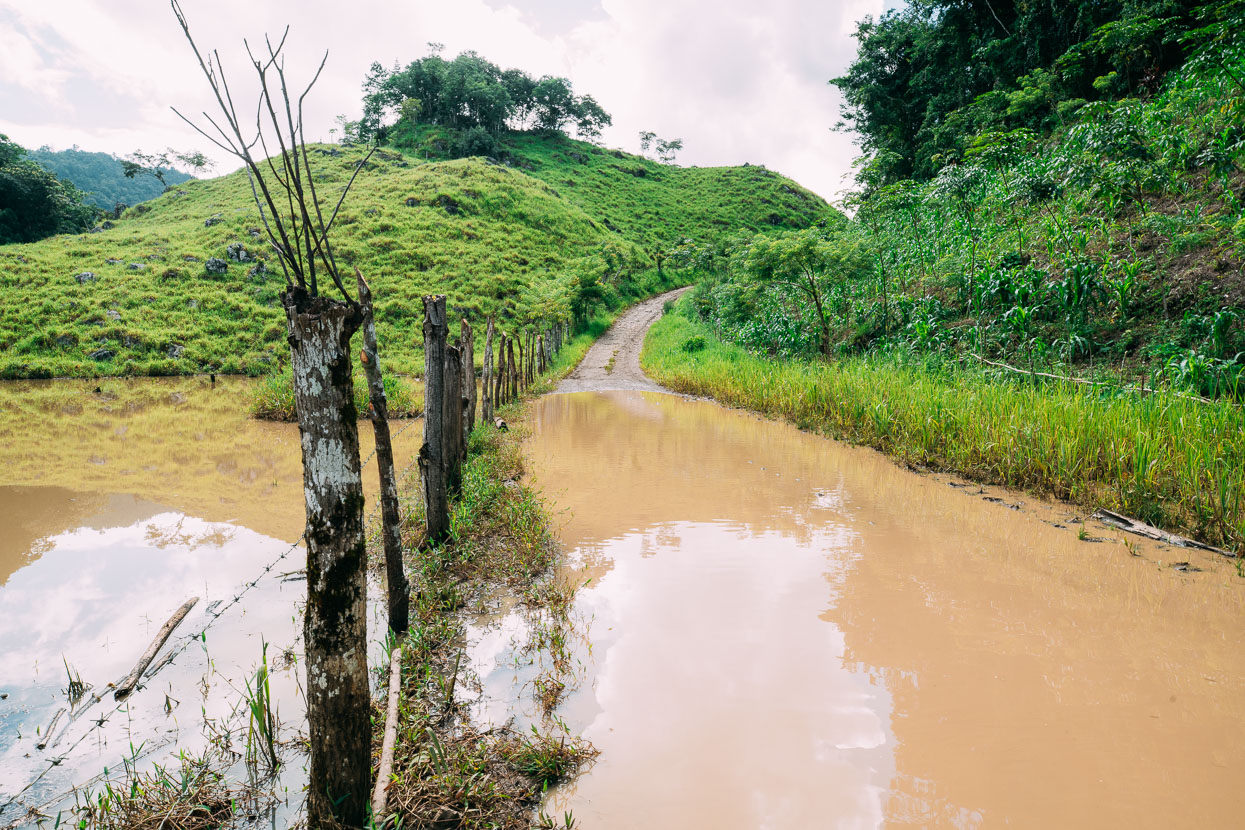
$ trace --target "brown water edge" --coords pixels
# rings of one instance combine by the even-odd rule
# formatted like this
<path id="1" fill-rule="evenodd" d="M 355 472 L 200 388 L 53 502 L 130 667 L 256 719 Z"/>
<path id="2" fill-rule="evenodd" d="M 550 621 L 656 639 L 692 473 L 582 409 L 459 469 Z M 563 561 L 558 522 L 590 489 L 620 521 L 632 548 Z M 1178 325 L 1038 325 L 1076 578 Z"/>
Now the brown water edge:
<path id="1" fill-rule="evenodd" d="M 536 403 L 528 449 L 534 476 L 567 518 L 560 534 L 581 589 L 576 610 L 590 622 L 591 647 L 579 650 L 587 681 L 562 704 L 561 715 L 602 751 L 592 771 L 551 796 L 547 811 L 570 809 L 588 827 L 1084 826 L 1113 827 L 1235 826 L 1239 821 L 1236 782 L 1245 759 L 1245 583 L 1221 557 L 1149 543 L 1091 523 L 1085 529 L 1103 542 L 1080 541 L 1068 508 L 1000 490 L 950 487 L 945 479 L 902 470 L 873 451 L 848 447 L 706 402 L 650 393 L 618 392 L 550 396 Z M 1205 570 L 1191 574 L 1169 567 L 1179 560 Z"/>
<path id="2" fill-rule="evenodd" d="M 246 727 L 236 710 L 266 641 L 284 739 L 296 736 L 304 721 L 298 653 L 305 582 L 281 574 L 303 568 L 303 551 L 295 548 L 266 576 L 262 570 L 299 538 L 304 521 L 301 452 L 297 425 L 257 422 L 246 416 L 247 379 L 176 379 L 0 383 L 0 695 L 0 828 L 20 820 L 26 807 L 43 804 L 107 766 L 116 770 L 131 745 L 143 748 L 143 763 L 165 762 L 181 749 L 194 753 L 205 748 L 204 716 L 221 726 Z M 205 642 L 192 644 L 101 728 L 93 729 L 90 721 L 116 707 L 109 694 L 44 751 L 34 746 L 57 710 L 67 705 L 65 660 L 97 692 L 126 673 L 170 612 L 190 596 L 202 597 L 160 656 L 201 628 L 253 580 L 256 585 L 209 628 Z M 394 422 L 395 460 L 401 470 L 415 458 L 422 435 L 417 422 Z M 301 799 L 302 761 L 294 756 L 279 781 L 289 797 L 275 824 L 281 827 Z M 369 513 L 377 488 L 375 462 L 363 468 Z M 384 617 L 374 608 L 369 624 L 376 652 Z M 362 456 L 372 454 L 371 426 L 360 423 Z M 45 776 L 14 805 L 3 806 L 39 773 Z"/>

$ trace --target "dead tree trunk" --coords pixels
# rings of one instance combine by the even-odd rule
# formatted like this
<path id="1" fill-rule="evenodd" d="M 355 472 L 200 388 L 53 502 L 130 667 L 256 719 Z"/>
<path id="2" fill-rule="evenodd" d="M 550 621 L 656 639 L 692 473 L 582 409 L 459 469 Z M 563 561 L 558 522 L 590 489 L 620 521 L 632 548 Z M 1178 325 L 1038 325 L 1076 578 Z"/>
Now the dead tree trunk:
<path id="1" fill-rule="evenodd" d="M 468 402 L 463 420 L 463 456 L 465 457 L 469 436 L 474 428 L 477 403 L 477 395 L 476 380 L 474 368 L 474 333 L 467 320 L 463 319 L 461 323 L 461 345 L 462 353 L 461 357 L 462 369 L 463 393 Z"/>
<path id="2" fill-rule="evenodd" d="M 444 430 L 443 459 L 447 492 L 451 495 L 456 495 L 461 492 L 461 477 L 463 434 L 462 377 L 460 349 L 454 346 L 447 346 L 445 350 L 444 389 L 443 405 L 442 409 Z"/>
<path id="3" fill-rule="evenodd" d="M 403 565 L 400 532 L 399 505 L 391 436 L 388 422 L 387 399 L 380 370 L 371 290 L 357 268 L 356 277 L 360 304 L 363 314 L 362 330 L 364 338 L 364 348 L 360 355 L 369 389 L 369 415 L 374 428 L 376 455 L 379 476 L 383 542 L 388 590 L 388 621 L 390 630 L 398 634 L 405 633 L 409 625 L 409 585 Z"/>
<path id="4" fill-rule="evenodd" d="M 424 296 L 425 319 L 423 324 L 425 361 L 424 441 L 420 451 L 419 462 L 423 484 L 427 531 L 426 544 L 438 544 L 448 536 L 449 526 L 447 489 L 444 454 L 445 438 L 446 346 L 447 327 L 445 295 Z"/>
<path id="5" fill-rule="evenodd" d="M 294 388 L 301 438 L 306 513 L 307 581 L 308 597 L 304 623 L 307 674 L 306 695 L 311 750 L 307 800 L 309 824 L 318 827 L 338 821 L 349 826 L 361 826 L 366 818 L 370 770 L 370 698 L 368 680 L 366 614 L 366 551 L 363 526 L 363 499 L 349 341 L 363 320 L 358 306 L 311 295 L 297 287 L 281 295 L 287 318 Z"/>
<path id="6" fill-rule="evenodd" d="M 494 337 L 494 322 L 491 314 L 487 321 L 481 383 L 481 422 L 487 424 L 492 424 L 493 420 L 492 404 L 494 397 L 491 389 L 493 365 L 492 353 Z"/>

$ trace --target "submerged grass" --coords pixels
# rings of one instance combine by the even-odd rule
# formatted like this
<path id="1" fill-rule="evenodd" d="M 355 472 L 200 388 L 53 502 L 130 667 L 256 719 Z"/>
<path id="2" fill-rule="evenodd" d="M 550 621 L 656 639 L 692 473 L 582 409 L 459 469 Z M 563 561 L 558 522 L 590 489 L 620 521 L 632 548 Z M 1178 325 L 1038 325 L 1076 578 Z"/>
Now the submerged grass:
<path id="1" fill-rule="evenodd" d="M 994 377 L 944 363 L 903 361 L 894 357 L 864 357 L 833 362 L 769 360 L 717 339 L 708 327 L 687 319 L 685 303 L 653 325 L 645 344 L 641 363 L 652 377 L 675 391 L 712 397 L 722 402 L 790 420 L 799 426 L 877 448 L 909 464 L 958 472 L 976 480 L 1049 494 L 1089 508 L 1104 507 L 1245 554 L 1245 412 L 1231 403 L 1202 404 L 1161 391 L 1143 396 L 1064 383 Z"/>

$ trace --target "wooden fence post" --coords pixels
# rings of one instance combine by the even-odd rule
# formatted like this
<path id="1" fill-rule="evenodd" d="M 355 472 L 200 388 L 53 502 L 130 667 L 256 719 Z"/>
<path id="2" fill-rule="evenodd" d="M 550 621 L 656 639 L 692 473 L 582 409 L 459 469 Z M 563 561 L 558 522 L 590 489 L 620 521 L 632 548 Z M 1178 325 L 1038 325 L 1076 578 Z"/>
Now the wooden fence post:
<path id="1" fill-rule="evenodd" d="M 449 494 L 456 495 L 461 492 L 461 482 L 463 423 L 461 354 L 459 347 L 447 346 L 445 350 L 445 386 L 442 409 L 444 429 L 443 458 L 446 480 L 446 489 Z"/>
<path id="2" fill-rule="evenodd" d="M 465 457 L 469 436 L 474 428 L 477 403 L 477 394 L 476 379 L 474 367 L 474 334 L 471 326 L 465 318 L 461 321 L 461 355 L 463 391 L 467 404 L 464 416 L 463 431 L 464 435 L 463 446 L 463 456 Z"/>
<path id="3" fill-rule="evenodd" d="M 363 523 L 363 497 L 356 411 L 353 393 L 350 340 L 362 322 L 359 306 L 308 294 L 298 287 L 281 295 L 287 317 L 294 390 L 300 429 L 306 516 L 307 602 L 304 619 L 307 712 L 310 744 L 308 812 L 317 826 L 335 817 L 348 824 L 361 823 L 366 814 L 370 773 L 371 703 L 367 666 L 366 551 Z"/>
<path id="4" fill-rule="evenodd" d="M 369 416 L 373 424 L 379 480 L 382 521 L 382 534 L 388 592 L 388 621 L 390 630 L 398 634 L 406 633 L 409 625 L 409 586 L 402 560 L 398 495 L 391 437 L 388 421 L 387 401 L 379 363 L 371 289 L 356 267 L 357 288 L 363 315 L 362 331 L 364 338 L 364 347 L 360 355 L 369 389 Z"/>
<path id="5" fill-rule="evenodd" d="M 493 413 L 492 409 L 493 393 L 491 388 L 493 363 L 492 354 L 494 335 L 494 318 L 490 314 L 487 320 L 481 383 L 481 422 L 490 426 L 493 422 Z"/>
<path id="6" fill-rule="evenodd" d="M 424 441 L 420 451 L 419 462 L 423 483 L 427 531 L 426 544 L 439 544 L 448 536 L 449 524 L 444 454 L 445 436 L 445 418 L 444 414 L 446 346 L 447 331 L 445 295 L 430 295 L 423 298 L 425 313 L 423 328 L 425 359 Z"/>
<path id="7" fill-rule="evenodd" d="M 514 400 L 518 394 L 518 381 L 514 351 L 515 339 L 513 336 L 508 339 L 507 348 L 507 353 L 508 372 L 510 383 L 510 400 Z"/>

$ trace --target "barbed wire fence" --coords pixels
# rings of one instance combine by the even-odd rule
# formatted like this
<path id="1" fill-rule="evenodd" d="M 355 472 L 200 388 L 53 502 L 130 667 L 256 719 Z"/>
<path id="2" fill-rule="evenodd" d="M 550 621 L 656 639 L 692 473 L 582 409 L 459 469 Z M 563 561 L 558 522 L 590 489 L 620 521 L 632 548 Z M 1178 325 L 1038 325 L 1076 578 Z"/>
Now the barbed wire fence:
<path id="1" fill-rule="evenodd" d="M 226 603 L 213 603 L 207 607 L 207 619 L 198 630 L 182 636 L 163 658 L 144 672 L 141 685 L 145 686 L 158 672 L 175 661 L 193 643 L 205 640 L 207 633 L 229 610 L 237 605 L 270 573 L 305 541 L 305 529 L 295 541 L 286 547 L 253 578 L 243 584 Z M 92 725 L 56 755 L 49 758 L 44 768 L 0 806 L 0 815 L 22 802 L 23 796 L 39 784 L 56 768 L 62 765 L 84 741 L 104 729 L 118 713 L 128 713 L 133 696 L 119 702 L 99 717 L 91 720 Z M 93 695 L 87 704 L 72 714 L 54 738 L 46 737 L 45 747 L 56 748 L 80 719 L 107 696 L 111 685 Z M 19 826 L 30 814 L 65 800 L 77 790 L 107 775 L 106 771 L 84 782 L 76 784 L 69 790 L 37 804 L 27 805 L 26 813 L 2 827 L 7 829 Z M 158 742 L 143 752 L 132 755 L 130 761 L 142 760 L 176 742 L 175 738 Z M 394 443 L 409 429 L 422 423 L 421 418 L 412 418 L 391 438 Z M 377 497 L 377 504 L 365 519 L 365 528 L 372 525 L 380 508 L 380 501 Z M 376 457 L 374 449 L 360 464 L 361 471 Z M 417 462 L 417 458 L 404 466 L 401 472 L 404 477 Z"/>

